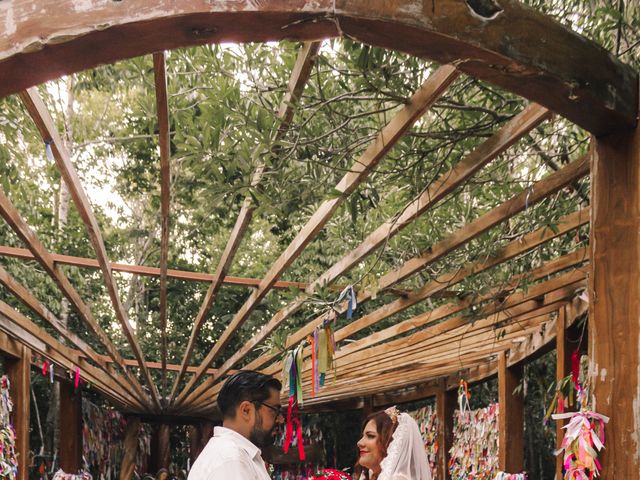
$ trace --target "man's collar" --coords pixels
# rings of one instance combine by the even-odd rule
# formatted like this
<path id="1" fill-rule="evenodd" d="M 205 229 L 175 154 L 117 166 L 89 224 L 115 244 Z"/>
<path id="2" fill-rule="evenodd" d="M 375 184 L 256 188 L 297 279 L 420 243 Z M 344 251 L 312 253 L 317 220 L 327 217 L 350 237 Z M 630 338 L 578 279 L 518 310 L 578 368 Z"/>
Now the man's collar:
<path id="1" fill-rule="evenodd" d="M 253 458 L 261 454 L 261 450 L 248 439 L 236 431 L 226 427 L 219 426 L 214 428 L 214 437 L 224 438 L 228 439 L 232 441 L 245 450 L 246 450 L 250 457 Z"/>

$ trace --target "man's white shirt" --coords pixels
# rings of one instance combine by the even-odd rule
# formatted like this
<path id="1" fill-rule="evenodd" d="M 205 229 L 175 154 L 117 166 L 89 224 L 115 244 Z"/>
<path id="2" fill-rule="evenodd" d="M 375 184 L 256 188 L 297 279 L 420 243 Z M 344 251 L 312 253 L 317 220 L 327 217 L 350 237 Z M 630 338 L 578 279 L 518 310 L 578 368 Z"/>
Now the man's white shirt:
<path id="1" fill-rule="evenodd" d="M 233 430 L 223 427 L 215 427 L 214 434 L 194 463 L 189 473 L 188 480 L 270 480 L 265 464 L 262 458 L 260 449 L 247 439 Z"/>

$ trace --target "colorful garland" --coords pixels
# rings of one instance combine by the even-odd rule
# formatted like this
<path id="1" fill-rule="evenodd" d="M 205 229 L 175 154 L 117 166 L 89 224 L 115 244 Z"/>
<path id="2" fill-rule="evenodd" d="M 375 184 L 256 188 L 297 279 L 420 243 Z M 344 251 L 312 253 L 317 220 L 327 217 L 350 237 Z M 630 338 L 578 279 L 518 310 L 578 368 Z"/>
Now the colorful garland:
<path id="1" fill-rule="evenodd" d="M 12 480 L 16 478 L 18 469 L 18 463 L 15 448 L 15 431 L 11 423 L 11 413 L 13 408 L 13 404 L 10 395 L 10 381 L 4 374 L 0 379 L 0 478 L 5 479 Z"/>

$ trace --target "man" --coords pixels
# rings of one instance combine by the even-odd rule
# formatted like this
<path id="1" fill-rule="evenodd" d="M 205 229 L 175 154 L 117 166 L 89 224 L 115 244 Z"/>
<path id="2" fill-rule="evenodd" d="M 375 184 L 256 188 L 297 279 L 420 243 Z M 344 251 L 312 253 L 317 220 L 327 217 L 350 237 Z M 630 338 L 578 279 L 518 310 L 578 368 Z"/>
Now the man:
<path id="1" fill-rule="evenodd" d="M 276 378 L 252 371 L 240 371 L 227 379 L 219 393 L 217 402 L 223 418 L 223 426 L 214 428 L 214 434 L 194 463 L 187 480 L 270 480 L 260 451 L 271 439 L 273 427 L 283 421 L 280 406 L 280 396 L 281 384 Z"/>

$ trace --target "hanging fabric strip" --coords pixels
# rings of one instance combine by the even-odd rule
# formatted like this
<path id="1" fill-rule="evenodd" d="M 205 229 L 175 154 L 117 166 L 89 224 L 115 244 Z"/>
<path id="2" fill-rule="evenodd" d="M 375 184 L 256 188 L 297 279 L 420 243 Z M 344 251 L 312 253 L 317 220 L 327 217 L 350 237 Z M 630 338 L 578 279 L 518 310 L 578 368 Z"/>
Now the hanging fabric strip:
<path id="1" fill-rule="evenodd" d="M 48 159 L 51 163 L 55 161 L 52 150 L 51 145 L 54 142 L 51 140 L 46 140 L 45 143 L 45 149 L 46 155 Z"/>
<path id="2" fill-rule="evenodd" d="M 312 398 L 315 398 L 316 394 L 316 380 L 315 382 L 317 372 L 316 371 L 316 351 L 315 336 L 312 335 L 308 337 L 308 342 L 311 344 L 312 360 L 311 368 L 312 372 L 312 379 L 311 383 L 312 391 Z"/>
<path id="3" fill-rule="evenodd" d="M 80 384 L 80 368 L 78 367 L 76 367 L 75 371 L 74 384 L 74 388 L 77 390 L 79 388 Z"/>

